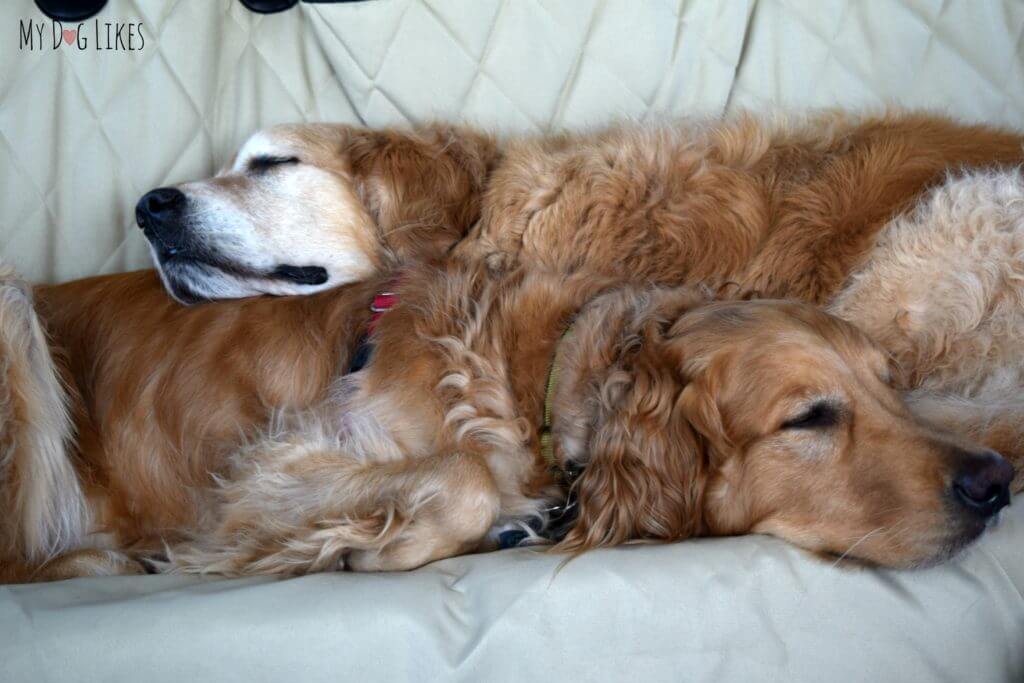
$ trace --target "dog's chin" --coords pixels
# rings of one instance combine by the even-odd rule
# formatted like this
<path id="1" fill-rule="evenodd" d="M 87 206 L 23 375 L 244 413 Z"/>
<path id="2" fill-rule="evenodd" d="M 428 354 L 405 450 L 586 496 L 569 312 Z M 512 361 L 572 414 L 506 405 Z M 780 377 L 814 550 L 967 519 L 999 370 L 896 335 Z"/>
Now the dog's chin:
<path id="1" fill-rule="evenodd" d="M 935 566 L 956 557 L 981 538 L 986 531 L 998 525 L 1000 516 L 998 513 L 987 520 L 975 519 L 962 522 L 959 531 L 951 536 L 936 555 L 918 566 L 923 567 Z"/>
<path id="2" fill-rule="evenodd" d="M 225 267 L 178 256 L 161 258 L 154 254 L 157 267 L 166 290 L 179 303 L 190 305 L 212 301 L 269 295 L 276 296 L 303 295 L 318 291 L 330 286 L 326 269 L 315 266 L 304 267 L 280 266 L 265 274 L 250 272 L 247 268 L 232 266 Z"/>
<path id="3" fill-rule="evenodd" d="M 219 271 L 212 267 L 175 259 L 156 263 L 158 270 L 166 290 L 175 300 L 184 305 L 192 305 L 222 298 L 237 298 L 241 296 L 254 296 L 259 292 L 244 293 L 239 286 L 238 278 Z M 231 297 L 226 296 L 229 292 L 233 293 Z"/>
<path id="4" fill-rule="evenodd" d="M 998 516 L 986 522 L 981 520 L 972 520 L 959 523 L 957 531 L 950 534 L 941 542 L 937 544 L 937 549 L 928 555 L 915 561 L 908 562 L 898 567 L 906 569 L 926 569 L 938 566 L 954 559 L 960 555 L 969 547 L 979 540 L 986 530 L 996 525 L 998 521 Z"/>
<path id="5" fill-rule="evenodd" d="M 944 535 L 932 545 L 932 550 L 917 557 L 904 557 L 898 560 L 886 557 L 870 557 L 847 551 L 843 552 L 828 550 L 812 550 L 811 552 L 834 567 L 841 567 L 846 569 L 881 568 L 908 570 L 926 569 L 940 565 L 957 557 L 980 538 L 986 530 L 997 524 L 997 519 L 993 518 L 987 522 L 980 520 L 966 520 L 955 524 L 956 530 Z"/>
<path id="6" fill-rule="evenodd" d="M 915 568 L 931 567 L 955 558 L 993 529 L 998 526 L 1002 515 L 1002 510 L 987 519 L 970 515 L 956 517 L 951 525 L 954 529 L 940 546 L 939 550 L 931 557 L 915 566 Z"/>

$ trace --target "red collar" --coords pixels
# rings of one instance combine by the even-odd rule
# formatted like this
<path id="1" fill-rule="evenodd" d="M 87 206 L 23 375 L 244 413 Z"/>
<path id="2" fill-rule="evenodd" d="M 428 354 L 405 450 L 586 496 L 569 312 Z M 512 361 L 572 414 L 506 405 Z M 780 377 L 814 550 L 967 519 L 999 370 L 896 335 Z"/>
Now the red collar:
<path id="1" fill-rule="evenodd" d="M 376 294 L 370 306 L 371 315 L 366 332 L 359 340 L 353 352 L 349 362 L 348 373 L 356 372 L 364 368 L 369 361 L 373 350 L 371 338 L 380 320 L 384 314 L 398 303 L 398 296 L 394 289 L 401 281 L 401 277 L 397 276 L 390 279 L 385 286 L 387 289 Z"/>
<path id="2" fill-rule="evenodd" d="M 377 293 L 374 298 L 370 306 L 371 316 L 367 330 L 367 336 L 372 335 L 376 328 L 382 316 L 397 304 L 399 300 L 396 290 L 404 278 L 400 274 L 390 277 L 384 286 L 385 290 Z"/>
<path id="3" fill-rule="evenodd" d="M 396 293 L 392 291 L 384 291 L 376 294 L 370 307 L 371 316 L 367 330 L 367 334 L 372 334 L 375 330 L 380 318 L 398 302 L 398 297 Z"/>

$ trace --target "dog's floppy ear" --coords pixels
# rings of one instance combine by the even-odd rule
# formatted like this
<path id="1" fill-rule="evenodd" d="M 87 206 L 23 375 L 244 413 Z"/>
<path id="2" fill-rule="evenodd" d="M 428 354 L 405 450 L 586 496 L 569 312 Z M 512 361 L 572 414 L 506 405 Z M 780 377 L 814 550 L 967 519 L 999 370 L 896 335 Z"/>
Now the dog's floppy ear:
<path id="1" fill-rule="evenodd" d="M 612 369 L 599 387 L 594 424 L 587 448 L 589 459 L 573 486 L 578 505 L 577 519 L 557 550 L 580 552 L 595 547 L 618 544 L 633 539 L 673 540 L 690 536 L 700 530 L 700 514 L 705 467 L 704 441 L 690 424 L 685 388 L 674 368 L 663 366 L 650 353 L 643 353 L 631 363 Z"/>
<path id="2" fill-rule="evenodd" d="M 466 234 L 479 217 L 482 198 L 490 171 L 497 162 L 498 150 L 496 142 L 491 137 L 472 129 L 438 124 L 433 124 L 410 130 L 352 130 L 341 153 L 346 156 L 360 196 L 374 220 L 386 255 L 399 263 L 414 257 L 426 260 L 442 255 Z"/>

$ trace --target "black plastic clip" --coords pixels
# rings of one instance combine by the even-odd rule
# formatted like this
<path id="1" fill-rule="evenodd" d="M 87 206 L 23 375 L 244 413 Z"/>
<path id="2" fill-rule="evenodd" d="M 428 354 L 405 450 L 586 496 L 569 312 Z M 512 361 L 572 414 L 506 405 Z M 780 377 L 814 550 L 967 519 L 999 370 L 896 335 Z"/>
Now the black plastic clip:
<path id="1" fill-rule="evenodd" d="M 107 0 L 35 0 L 37 6 L 48 18 L 62 22 L 81 22 L 99 13 L 107 3 Z"/>

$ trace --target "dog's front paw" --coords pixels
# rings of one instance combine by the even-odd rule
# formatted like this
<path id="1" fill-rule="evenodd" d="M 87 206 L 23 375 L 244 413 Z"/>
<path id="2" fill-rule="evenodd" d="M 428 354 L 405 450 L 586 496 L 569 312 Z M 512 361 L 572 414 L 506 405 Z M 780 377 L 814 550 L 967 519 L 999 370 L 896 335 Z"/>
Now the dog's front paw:
<path id="1" fill-rule="evenodd" d="M 51 581 L 85 577 L 136 575 L 147 574 L 146 569 L 139 561 L 120 551 L 103 549 L 83 549 L 68 553 L 53 560 L 42 567 L 33 578 L 37 581 Z"/>

